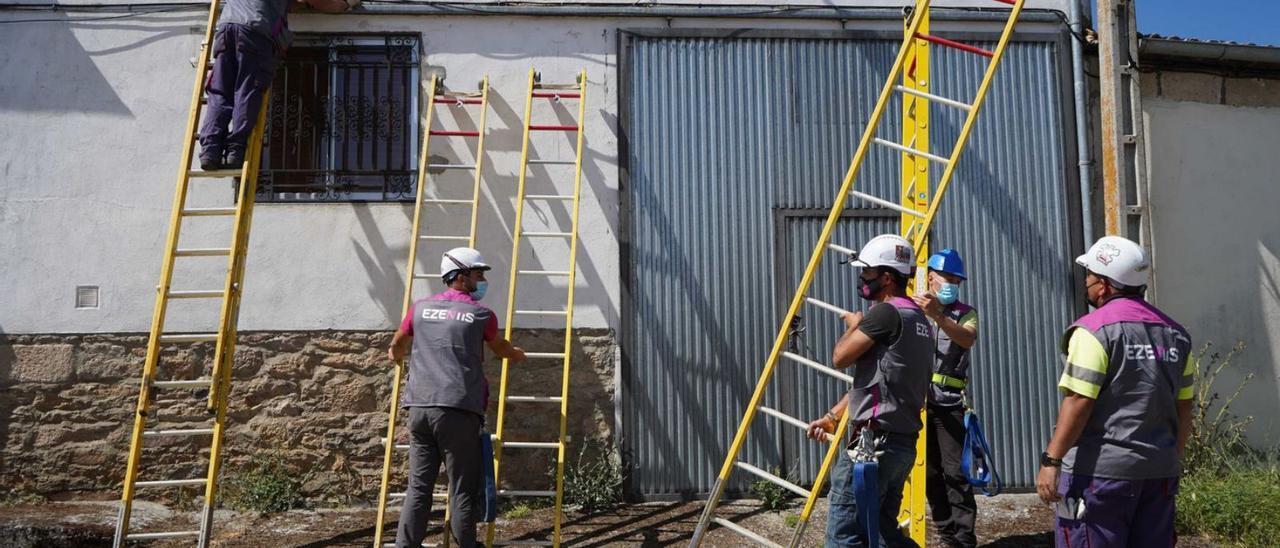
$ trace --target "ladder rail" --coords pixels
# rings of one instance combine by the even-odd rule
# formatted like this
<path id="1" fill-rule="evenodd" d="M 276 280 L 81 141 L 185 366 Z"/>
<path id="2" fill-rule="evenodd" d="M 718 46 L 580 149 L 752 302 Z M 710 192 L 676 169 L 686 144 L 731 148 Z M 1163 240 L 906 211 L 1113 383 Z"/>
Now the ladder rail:
<path id="1" fill-rule="evenodd" d="M 169 222 L 169 228 L 153 312 L 146 355 L 143 367 L 143 381 L 140 387 L 122 490 L 121 503 L 113 545 L 118 548 L 124 544 L 128 529 L 141 454 L 142 432 L 145 428 L 145 416 L 150 406 L 151 392 L 150 381 L 154 380 L 159 358 L 159 341 L 167 311 L 167 294 L 172 282 L 175 252 L 181 231 L 182 219 L 181 211 L 186 201 L 189 187 L 189 170 L 193 156 L 194 140 L 189 138 L 183 148 Z M 192 90 L 185 135 L 192 135 L 196 133 L 201 111 L 202 97 L 207 79 L 206 73 L 213 47 L 214 30 L 220 10 L 220 0 L 211 0 L 204 38 L 198 58 L 198 70 Z"/>
<path id="2" fill-rule="evenodd" d="M 511 262 L 508 280 L 507 310 L 505 315 L 504 336 L 508 341 L 512 338 L 515 307 L 515 299 L 518 282 L 519 245 L 523 230 L 522 225 L 529 156 L 529 142 L 533 95 L 536 81 L 534 68 L 530 68 L 528 74 L 520 163 L 517 187 L 516 214 L 513 228 Z M 494 478 L 495 484 L 500 486 L 502 442 L 504 432 L 509 372 L 512 363 L 506 357 L 502 361 L 499 383 L 499 403 L 494 437 L 498 442 L 493 444 Z M 496 524 L 490 523 L 486 529 L 485 542 L 487 546 L 493 546 Z"/>
<path id="3" fill-rule="evenodd" d="M 386 437 L 384 439 L 384 461 L 378 498 L 374 537 L 374 548 L 382 547 L 383 541 L 391 468 L 395 450 L 395 431 L 397 425 L 401 385 L 404 378 L 407 365 L 403 359 L 396 363 L 393 378 Z M 424 161 L 420 160 L 417 181 L 414 212 L 411 231 L 413 236 L 410 240 L 406 279 L 406 289 L 403 296 L 401 317 L 409 313 L 412 302 L 412 288 L 415 275 L 419 237 L 422 221 L 422 201 L 425 195 L 425 185 L 428 171 Z M 428 102 L 419 157 L 424 159 L 428 157 L 429 146 L 439 77 L 433 74 L 428 87 Z"/>
<path id="4" fill-rule="evenodd" d="M 690 542 L 690 548 L 698 547 L 709 525 L 724 489 L 770 382 L 781 353 L 788 342 L 791 322 L 797 314 L 826 252 L 828 243 L 839 219 L 873 139 L 894 92 L 894 87 L 903 69 L 910 46 L 905 39 L 900 47 L 885 84 L 882 88 L 854 156 L 844 176 L 841 186 L 785 316 L 754 392 L 749 402 L 704 511 Z M 912 36 L 926 15 L 930 0 L 918 0 L 907 34 Z"/>
<path id="5" fill-rule="evenodd" d="M 481 81 L 482 88 L 480 101 L 481 109 L 479 123 L 479 130 L 480 134 L 477 141 L 472 199 L 472 208 L 469 233 L 470 237 L 468 246 L 475 249 L 477 236 L 478 214 L 479 209 L 478 205 L 480 198 L 486 136 L 487 105 L 490 88 L 487 74 Z"/>

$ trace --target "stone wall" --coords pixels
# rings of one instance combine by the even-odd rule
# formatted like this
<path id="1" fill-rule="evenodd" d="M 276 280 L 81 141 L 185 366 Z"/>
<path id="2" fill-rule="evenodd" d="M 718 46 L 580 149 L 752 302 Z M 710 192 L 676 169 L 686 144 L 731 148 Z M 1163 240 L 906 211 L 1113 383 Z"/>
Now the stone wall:
<path id="1" fill-rule="evenodd" d="M 374 501 L 379 486 L 393 367 L 387 358 L 388 332 L 250 332 L 240 336 L 234 365 L 223 478 L 232 476 L 256 454 L 276 453 L 308 478 L 305 488 L 311 498 L 341 503 Z M 123 475 L 146 343 L 144 334 L 40 335 L 0 335 L 0 484 L 8 490 L 52 495 L 65 492 L 118 491 Z M 593 438 L 612 444 L 615 337 L 608 330 L 582 330 L 574 333 L 569 422 L 571 463 L 581 442 Z M 208 437 L 147 439 L 141 479 L 202 478 L 206 471 Z M 158 391 L 151 424 L 163 428 L 195 428 L 212 423 L 205 406 L 207 390 L 169 390 Z M 559 404 L 512 404 L 508 409 L 507 440 L 555 441 L 559 426 Z M 513 395 L 558 395 L 561 386 L 560 361 L 540 359 L 513 366 L 510 381 Z M 514 487 L 548 489 L 554 484 L 543 475 L 549 466 L 551 450 L 508 450 L 504 475 Z M 189 379 L 207 376 L 213 345 L 199 343 L 163 353 L 160 379 Z M 563 341 L 563 330 L 519 331 L 513 339 L 528 351 L 556 352 Z M 500 361 L 489 359 L 485 368 L 493 389 L 487 424 L 495 426 Z M 396 458 L 400 470 L 406 459 Z"/>

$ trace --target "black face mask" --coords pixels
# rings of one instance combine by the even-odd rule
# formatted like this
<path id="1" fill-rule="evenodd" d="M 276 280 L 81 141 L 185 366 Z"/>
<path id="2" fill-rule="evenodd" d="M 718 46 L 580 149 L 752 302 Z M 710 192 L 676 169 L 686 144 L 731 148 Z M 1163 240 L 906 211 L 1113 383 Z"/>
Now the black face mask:
<path id="1" fill-rule="evenodd" d="M 879 275 L 870 281 L 860 276 L 858 278 L 858 293 L 860 297 L 869 300 L 875 300 L 879 294 L 882 288 Z"/>

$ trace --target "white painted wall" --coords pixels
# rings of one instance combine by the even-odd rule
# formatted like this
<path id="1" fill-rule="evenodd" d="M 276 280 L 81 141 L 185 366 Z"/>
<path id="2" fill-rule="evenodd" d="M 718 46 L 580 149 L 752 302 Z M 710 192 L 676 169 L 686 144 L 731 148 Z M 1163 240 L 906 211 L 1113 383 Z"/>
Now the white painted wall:
<path id="1" fill-rule="evenodd" d="M 1151 174 L 1155 269 L 1159 306 L 1189 329 L 1197 346 L 1209 341 L 1224 353 L 1239 339 L 1248 345 L 1223 376 L 1220 389 L 1231 392 L 1247 372 L 1254 373 L 1234 411 L 1259 418 L 1251 429 L 1252 440 L 1261 444 L 1276 444 L 1280 428 L 1273 419 L 1280 409 L 1280 297 L 1280 153 L 1280 108 L 1258 108 L 1144 98 Z"/>
<path id="2" fill-rule="evenodd" d="M 0 39 L 0 263 L 0 333 L 141 332 L 149 328 L 194 71 L 189 60 L 197 54 L 205 17 L 189 11 L 110 20 L 5 25 Z M 546 82 L 569 81 L 584 67 L 589 79 L 575 326 L 619 327 L 617 30 L 639 28 L 726 28 L 840 29 L 838 21 L 779 19 L 744 20 L 607 18 L 366 16 L 298 14 L 291 19 L 294 30 L 305 33 L 421 32 L 425 67 L 443 68 L 452 87 L 471 88 L 486 73 L 493 85 L 478 246 L 496 267 L 487 304 L 504 313 L 527 70 L 537 66 Z M 391 329 L 400 311 L 412 207 L 396 204 L 261 204 L 256 210 L 239 327 L 245 330 Z M 549 309 L 563 306 L 563 281 L 521 279 L 520 308 Z M 192 301 L 170 308 L 170 329 L 207 330 L 216 320 L 213 305 Z M 567 263 L 567 245 L 549 241 L 521 264 L 559 270 Z M 217 259 L 205 259 L 204 278 L 176 274 L 175 289 L 220 288 Z M 195 203 L 208 206 L 231 203 L 230 182 L 202 183 Z M 533 150 L 543 158 L 572 157 L 569 139 L 557 136 L 537 141 Z M 102 306 L 94 311 L 74 309 L 75 286 L 99 285 Z M 190 228 L 186 245 L 226 246 L 230 232 Z M 529 229 L 548 219 L 568 224 L 563 205 L 528 208 Z M 895 29 L 896 21 L 850 22 L 848 28 Z M 423 272 L 437 272 L 438 251 L 423 253 Z M 558 327 L 561 321 L 521 321 L 520 327 Z M 3 19 L 31 19 L 30 13 L 0 12 Z M 991 4 L 990 0 L 966 0 L 942 5 Z M 1047 0 L 1035 4 L 1065 8 L 1065 1 Z M 529 183 L 550 194 L 546 178 Z M 558 191 L 567 192 L 572 179 L 562 178 Z M 65 14 L 39 13 L 40 18 L 67 18 Z M 220 221 L 202 220 L 201 226 L 213 227 Z"/>

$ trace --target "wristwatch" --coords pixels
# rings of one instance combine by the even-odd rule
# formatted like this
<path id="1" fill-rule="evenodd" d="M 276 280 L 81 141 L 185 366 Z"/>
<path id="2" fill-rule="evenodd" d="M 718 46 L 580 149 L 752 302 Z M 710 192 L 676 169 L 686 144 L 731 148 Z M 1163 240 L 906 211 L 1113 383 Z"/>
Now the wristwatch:
<path id="1" fill-rule="evenodd" d="M 1052 467 L 1059 468 L 1062 466 L 1063 462 L 1061 458 L 1053 458 L 1046 452 L 1042 452 L 1040 456 L 1040 467 Z"/>

